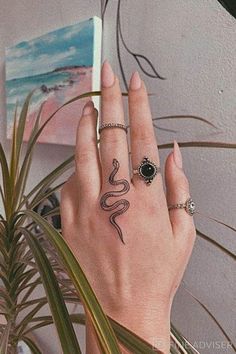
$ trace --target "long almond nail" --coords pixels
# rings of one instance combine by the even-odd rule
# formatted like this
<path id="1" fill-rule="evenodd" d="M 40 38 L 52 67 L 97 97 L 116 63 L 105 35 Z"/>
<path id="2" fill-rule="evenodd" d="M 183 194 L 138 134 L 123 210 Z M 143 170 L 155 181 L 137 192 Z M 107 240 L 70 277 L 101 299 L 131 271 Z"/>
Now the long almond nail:
<path id="1" fill-rule="evenodd" d="M 141 88 L 141 80 L 138 72 L 136 70 L 132 75 L 130 81 L 129 89 L 130 88 L 132 90 L 137 90 Z"/>
<path id="2" fill-rule="evenodd" d="M 88 101 L 85 105 L 83 109 L 83 110 L 82 114 L 85 115 L 89 115 L 93 113 L 94 109 L 94 105 L 92 101 Z"/>
<path id="3" fill-rule="evenodd" d="M 182 155 L 178 144 L 175 140 L 174 142 L 174 146 L 173 155 L 175 163 L 177 166 L 178 167 L 182 169 L 183 166 Z"/>
<path id="4" fill-rule="evenodd" d="M 115 77 L 114 73 L 110 64 L 107 60 L 105 60 L 102 67 L 102 71 L 101 76 L 102 86 L 105 88 L 111 87 L 113 85 L 115 81 Z"/>

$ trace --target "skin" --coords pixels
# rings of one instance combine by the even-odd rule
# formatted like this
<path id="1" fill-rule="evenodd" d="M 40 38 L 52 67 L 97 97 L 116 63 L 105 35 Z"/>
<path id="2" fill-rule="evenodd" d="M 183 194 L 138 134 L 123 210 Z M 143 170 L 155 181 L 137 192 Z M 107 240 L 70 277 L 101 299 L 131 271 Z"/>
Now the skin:
<path id="1" fill-rule="evenodd" d="M 132 76 L 128 93 L 131 159 L 131 169 L 129 163 L 127 136 L 123 129 L 102 129 L 98 148 L 96 130 L 98 113 L 91 102 L 86 105 L 78 126 L 75 154 L 75 171 L 63 188 L 61 198 L 61 210 L 63 235 L 80 263 L 106 314 L 128 328 L 153 345 L 158 343 L 158 348 L 165 353 L 169 353 L 170 341 L 170 314 L 174 296 L 179 285 L 191 254 L 196 234 L 193 219 L 185 210 L 168 210 L 168 205 L 184 202 L 190 196 L 188 181 L 183 170 L 181 153 L 176 142 L 165 163 L 165 177 L 166 193 L 164 192 L 162 176 L 158 174 L 149 187 L 137 174 L 132 176 L 132 170 L 137 168 L 145 155 L 158 166 L 160 165 L 156 139 L 152 123 L 152 119 L 147 92 L 144 82 L 139 79 L 139 75 L 136 71 Z M 101 123 L 113 122 L 125 124 L 122 98 L 118 78 L 113 73 L 109 63 L 105 60 L 102 69 Z M 102 209 L 100 203 L 102 196 L 108 192 L 122 189 L 122 186 L 114 186 L 108 181 L 113 168 L 112 163 L 113 159 L 118 159 L 120 166 L 115 178 L 127 180 L 130 187 L 127 193 L 120 197 L 109 197 L 106 204 L 111 204 L 118 200 L 125 199 L 130 203 L 129 208 L 121 215 L 115 219 L 122 231 L 124 243 L 121 242 L 116 230 L 109 220 L 110 212 Z M 100 353 L 89 318 L 87 318 L 87 353 L 92 354 Z M 122 353 L 128 353 L 122 346 Z"/>

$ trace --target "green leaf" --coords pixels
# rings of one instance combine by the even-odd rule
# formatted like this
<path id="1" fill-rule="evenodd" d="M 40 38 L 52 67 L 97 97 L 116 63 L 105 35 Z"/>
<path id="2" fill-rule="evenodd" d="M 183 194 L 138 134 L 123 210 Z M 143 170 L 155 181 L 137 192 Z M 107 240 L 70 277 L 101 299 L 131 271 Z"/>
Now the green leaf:
<path id="1" fill-rule="evenodd" d="M 15 112 L 14 116 L 14 120 L 12 136 L 11 151 L 10 169 L 10 173 L 12 189 L 13 189 L 14 186 L 17 173 L 17 168 L 18 162 L 16 156 L 16 145 L 17 127 L 17 107 L 18 105 L 16 104 Z"/>
<path id="2" fill-rule="evenodd" d="M 38 112 L 34 125 L 29 138 L 28 145 L 30 145 L 33 139 L 39 128 L 41 116 L 43 108 L 46 102 L 45 100 L 40 106 Z"/>
<path id="3" fill-rule="evenodd" d="M 0 187 L 0 197 L 1 197 L 4 208 L 5 212 L 6 210 L 6 203 L 3 191 L 1 184 Z M 1 219 L 2 217 L 2 215 L 0 215 Z"/>
<path id="4" fill-rule="evenodd" d="M 212 239 L 208 236 L 200 231 L 201 230 L 196 229 L 197 236 L 198 236 L 208 242 L 215 246 L 222 251 L 227 255 L 231 257 L 232 259 L 236 260 L 236 255 L 229 250 L 227 249 L 216 241 Z"/>
<path id="5" fill-rule="evenodd" d="M 38 267 L 40 273 L 43 286 L 47 296 L 52 315 L 54 321 L 64 354 L 81 353 L 74 329 L 69 317 L 68 311 L 67 309 L 62 295 L 56 278 L 50 263 L 45 254 L 45 253 L 36 237 L 27 230 L 23 228 L 19 229 L 25 237 L 30 248 L 33 254 Z"/>
<path id="6" fill-rule="evenodd" d="M 32 341 L 29 337 L 25 336 L 22 339 L 23 342 L 27 344 L 27 345 L 30 349 L 32 353 L 33 354 L 42 354 L 42 353 L 38 347 L 35 342 Z"/>
<path id="7" fill-rule="evenodd" d="M 39 298 L 39 301 L 37 301 L 37 305 L 28 313 L 27 314 L 20 322 L 16 327 L 15 329 L 15 333 L 18 338 L 21 338 L 21 336 L 24 332 L 32 318 L 36 315 L 47 302 L 46 300 L 41 300 L 41 302 Z"/>
<path id="8" fill-rule="evenodd" d="M 236 347 L 233 343 L 231 339 L 226 332 L 222 326 L 216 318 L 211 312 L 208 308 L 208 307 L 203 304 L 192 292 L 187 289 L 185 285 L 184 284 L 184 289 L 199 305 L 204 309 L 214 322 L 221 331 L 225 337 L 231 345 L 235 352 L 236 352 Z M 178 332 L 177 329 L 174 328 L 175 332 Z"/>
<path id="9" fill-rule="evenodd" d="M 11 327 L 11 321 L 9 321 L 4 330 L 3 334 L 1 335 L 0 342 L 0 354 L 7 354 L 8 352 L 8 346 L 10 333 Z"/>
<path id="10" fill-rule="evenodd" d="M 63 182 L 59 184 L 50 189 L 45 193 L 44 194 L 42 190 L 42 192 L 37 194 L 37 195 L 29 204 L 28 208 L 31 209 L 32 209 L 48 198 L 51 195 L 61 188 L 64 184 L 66 182 Z M 45 218 L 45 215 L 44 216 Z"/>
<path id="11" fill-rule="evenodd" d="M 191 141 L 189 142 L 180 142 L 178 143 L 180 147 L 190 147 L 217 148 L 223 148 L 232 149 L 236 149 L 236 144 L 234 143 L 215 142 L 201 141 Z M 159 150 L 160 149 L 166 149 L 173 148 L 173 143 L 166 143 L 168 144 L 164 144 L 158 145 Z"/>
<path id="12" fill-rule="evenodd" d="M 28 216 L 38 224 L 57 251 L 58 255 L 61 259 L 69 276 L 78 292 L 83 303 L 90 315 L 91 320 L 95 329 L 103 350 L 107 353 L 120 354 L 118 344 L 111 326 L 101 307 L 80 266 L 72 252 L 59 232 L 52 227 L 49 223 L 36 213 L 29 210 L 20 212 Z"/>
<path id="13" fill-rule="evenodd" d="M 6 217 L 9 218 L 10 216 L 11 201 L 12 191 L 11 193 L 10 177 L 9 170 L 7 162 L 6 156 L 1 143 L 0 144 L 0 160 L 1 168 L 3 183 L 4 198 L 5 202 L 6 210 L 5 208 Z"/>
<path id="14" fill-rule="evenodd" d="M 33 144 L 31 151 L 31 152 L 28 156 L 27 161 L 26 159 L 25 164 L 21 166 L 21 168 L 19 176 L 15 187 L 14 196 L 14 206 L 17 206 L 18 202 L 20 202 L 24 193 L 31 165 L 34 145 Z M 29 141 L 28 142 L 28 146 L 32 144 L 31 143 L 34 137 L 38 130 L 39 123 L 44 103 L 40 106 L 36 119 L 36 121 L 30 135 Z M 18 164 L 19 158 L 18 156 L 17 164 Z"/>
<path id="15" fill-rule="evenodd" d="M 109 318 L 110 322 L 117 337 L 120 343 L 121 343 L 128 349 L 133 353 L 138 354 L 149 354 L 157 353 L 161 354 L 161 351 L 154 349 L 151 345 L 129 330 L 115 321 Z M 39 323 L 37 324 L 30 329 L 32 330 L 36 329 L 52 324 L 52 316 L 41 316 L 34 319 L 31 321 L 34 323 Z M 73 323 L 76 323 L 81 325 L 85 325 L 85 315 L 80 313 L 81 314 L 75 314 L 69 315 Z"/>
<path id="16" fill-rule="evenodd" d="M 199 354 L 195 349 L 194 351 L 190 348 L 189 347 L 188 342 L 186 340 L 179 332 L 172 323 L 171 326 L 172 339 L 174 339 L 176 345 L 178 346 L 182 353 L 188 352 L 186 353 L 190 354 L 194 354 L 198 353 Z"/>
<path id="17" fill-rule="evenodd" d="M 25 129 L 25 125 L 28 113 L 30 101 L 35 91 L 34 89 L 33 91 L 28 94 L 25 101 L 21 111 L 18 123 L 16 135 L 16 161 L 19 161 L 20 156 L 23 142 L 24 133 Z"/>
<path id="18" fill-rule="evenodd" d="M 154 121 L 160 120 L 177 119 L 188 119 L 197 120 L 202 122 L 212 127 L 217 128 L 215 125 L 208 120 L 204 118 L 198 116 L 190 115 L 174 115 L 172 116 L 166 116 L 158 117 L 151 119 Z"/>
<path id="19" fill-rule="evenodd" d="M 236 4 L 235 0 L 218 0 L 221 5 L 234 17 L 236 18 Z"/>
<path id="20" fill-rule="evenodd" d="M 154 353 L 161 354 L 162 352 L 155 348 L 151 345 L 135 334 L 117 322 L 111 319 L 110 320 L 113 328 L 120 342 L 128 349 L 133 353 L 138 354 L 149 354 Z"/>
<path id="21" fill-rule="evenodd" d="M 236 232 L 236 228 L 232 226 L 227 224 L 224 222 L 220 220 L 205 214 L 206 213 L 201 213 L 197 211 L 196 213 L 203 217 L 204 217 L 217 223 L 226 227 L 227 228 L 228 228 L 233 231 Z"/>
<path id="22" fill-rule="evenodd" d="M 28 94 L 25 101 L 21 111 L 18 123 L 18 125 L 16 121 L 16 113 L 15 116 L 14 126 L 13 133 L 12 149 L 11 164 L 11 178 L 12 188 L 14 188 L 14 198 L 12 208 L 17 202 L 20 197 L 20 192 L 23 192 L 23 188 L 25 184 L 22 178 L 26 178 L 26 170 L 29 169 L 29 162 L 23 170 L 21 169 L 20 173 L 21 179 L 16 181 L 16 177 L 18 173 L 19 164 L 23 143 L 23 139 L 25 130 L 25 126 L 29 108 L 30 101 L 35 91 L 34 90 Z M 16 187 L 14 186 L 16 182 Z"/>
<path id="23" fill-rule="evenodd" d="M 55 116 L 60 110 L 71 103 L 80 99 L 92 96 L 101 95 L 100 91 L 97 91 L 93 92 L 88 92 L 80 95 L 68 101 L 53 112 L 49 117 L 35 133 L 31 138 L 27 146 L 27 150 L 21 167 L 21 171 L 19 178 L 22 179 L 21 174 L 23 174 L 27 165 L 33 149 L 38 138 L 44 129 L 47 125 Z"/>
<path id="24" fill-rule="evenodd" d="M 27 202 L 28 202 L 31 197 L 37 192 L 32 202 L 36 199 L 41 198 L 47 188 L 59 177 L 70 168 L 72 163 L 74 160 L 74 156 L 75 155 L 71 156 L 51 172 L 44 178 L 26 195 L 24 199 L 21 203 L 19 207 L 20 209 Z"/>
<path id="25" fill-rule="evenodd" d="M 32 153 L 36 142 L 38 138 L 46 126 L 61 109 L 66 106 L 73 102 L 86 97 L 101 95 L 101 91 L 96 91 L 92 92 L 88 92 L 81 95 L 75 97 L 64 104 L 51 114 L 47 120 L 43 124 L 39 129 L 37 129 L 39 124 L 41 113 L 44 103 L 40 107 L 39 111 L 34 128 L 31 134 L 27 147 L 26 153 L 22 163 L 20 173 L 16 184 L 16 188 L 14 202 L 14 207 L 21 203 L 21 198 L 24 192 L 25 186 L 31 163 Z M 29 105 L 30 100 L 35 90 L 29 94 L 25 102 L 20 115 L 18 127 L 17 131 L 16 144 L 16 161 L 18 161 L 20 156 L 25 126 Z"/>

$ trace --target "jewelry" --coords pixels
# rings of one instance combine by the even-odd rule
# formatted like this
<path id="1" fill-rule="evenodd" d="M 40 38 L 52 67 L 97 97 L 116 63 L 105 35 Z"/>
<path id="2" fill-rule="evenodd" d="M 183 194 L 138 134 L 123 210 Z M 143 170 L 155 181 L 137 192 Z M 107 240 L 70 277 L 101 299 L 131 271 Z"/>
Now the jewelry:
<path id="1" fill-rule="evenodd" d="M 146 184 L 149 185 L 151 184 L 155 176 L 159 173 L 161 172 L 160 167 L 156 166 L 155 163 L 151 162 L 148 157 L 144 157 L 138 168 L 133 170 L 134 175 L 135 174 L 137 174 L 142 178 L 143 178 Z"/>
<path id="2" fill-rule="evenodd" d="M 99 135 L 103 129 L 110 128 L 119 128 L 125 130 L 125 131 L 127 135 L 128 130 L 126 126 L 120 123 L 102 123 L 100 127 L 99 128 Z"/>
<path id="3" fill-rule="evenodd" d="M 196 211 L 196 207 L 195 203 L 192 198 L 188 198 L 185 203 L 180 203 L 173 205 L 168 206 L 168 210 L 177 209 L 185 209 L 185 210 L 191 217 Z"/>

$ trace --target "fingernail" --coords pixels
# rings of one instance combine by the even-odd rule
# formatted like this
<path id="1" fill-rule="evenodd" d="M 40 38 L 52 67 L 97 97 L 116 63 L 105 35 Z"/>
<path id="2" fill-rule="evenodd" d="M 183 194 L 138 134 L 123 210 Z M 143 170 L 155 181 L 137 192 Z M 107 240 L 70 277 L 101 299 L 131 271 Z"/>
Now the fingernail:
<path id="1" fill-rule="evenodd" d="M 115 77 L 114 73 L 110 64 L 107 60 L 105 60 L 102 67 L 102 71 L 101 76 L 102 86 L 105 88 L 111 87 L 113 85 L 115 81 Z"/>
<path id="2" fill-rule="evenodd" d="M 85 105 L 83 109 L 83 110 L 82 114 L 84 115 L 88 115 L 93 113 L 94 109 L 94 105 L 92 101 L 88 101 Z"/>
<path id="3" fill-rule="evenodd" d="M 138 71 L 135 71 L 132 75 L 130 81 L 130 83 L 129 88 L 133 90 L 137 90 L 141 88 L 141 81 Z"/>
<path id="4" fill-rule="evenodd" d="M 175 163 L 177 166 L 178 167 L 182 169 L 183 166 L 182 155 L 178 144 L 175 140 L 174 142 L 174 146 L 173 155 Z"/>

